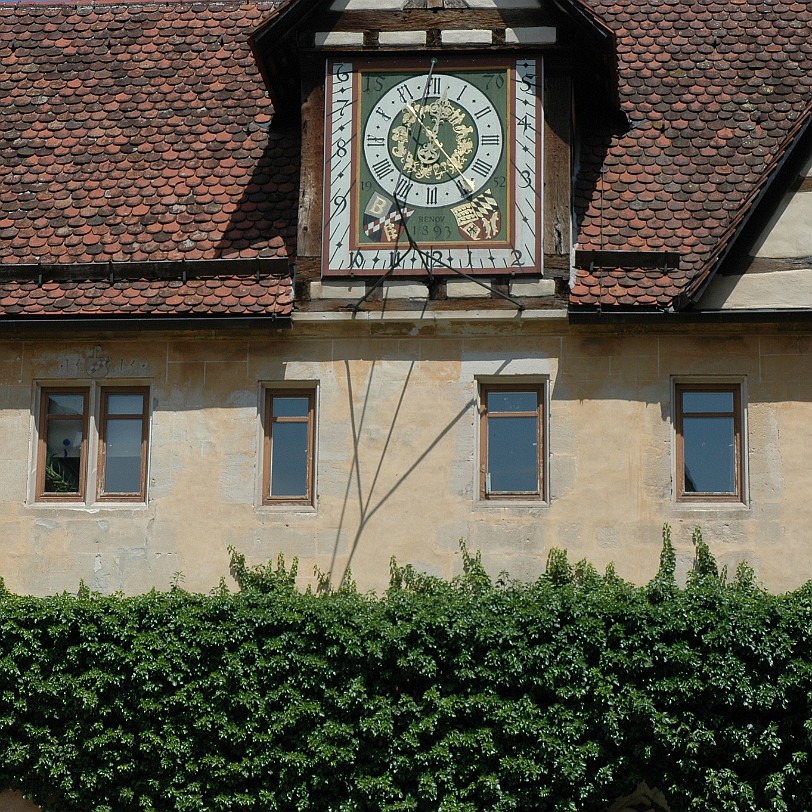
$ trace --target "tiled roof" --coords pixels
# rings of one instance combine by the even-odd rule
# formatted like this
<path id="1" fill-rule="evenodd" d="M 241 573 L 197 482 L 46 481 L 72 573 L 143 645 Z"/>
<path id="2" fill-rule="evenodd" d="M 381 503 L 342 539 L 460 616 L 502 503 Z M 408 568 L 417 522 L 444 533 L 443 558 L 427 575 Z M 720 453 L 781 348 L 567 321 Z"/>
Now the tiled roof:
<path id="1" fill-rule="evenodd" d="M 247 43 L 250 33 L 274 7 L 274 2 L 173 3 L 90 5 L 0 4 L 0 281 L 14 275 L 9 266 L 18 263 L 76 264 L 212 260 L 258 257 L 287 257 L 295 254 L 295 214 L 298 197 L 298 130 L 277 121 L 269 128 L 273 111 Z M 86 311 L 132 310 L 132 302 L 125 304 L 122 284 L 76 282 L 76 287 L 44 285 L 46 307 L 62 308 L 66 299 L 85 302 Z M 149 301 L 161 312 L 198 312 L 197 298 L 212 299 L 212 279 L 182 286 L 152 280 Z M 25 293 L 31 283 L 4 282 L 0 294 L 0 318 L 11 307 L 37 313 L 34 301 L 44 300 Z M 289 310 L 288 284 L 273 276 L 258 284 L 253 297 L 264 306 Z M 235 312 L 249 312 L 258 305 L 248 297 L 233 306 Z M 189 295 L 185 304 L 176 303 L 180 290 Z"/>
<path id="2" fill-rule="evenodd" d="M 812 8 L 808 2 L 737 0 L 581 0 L 615 31 L 618 52 L 620 100 L 630 125 L 626 132 L 594 132 L 584 145 L 576 191 L 579 249 L 613 251 L 678 251 L 682 256 L 678 268 L 664 271 L 610 267 L 578 270 L 570 300 L 575 305 L 670 307 L 680 294 L 691 294 L 711 270 L 715 260 L 734 233 L 746 211 L 812 110 Z"/>
<path id="3" fill-rule="evenodd" d="M 275 120 L 247 40 L 278 2 L 181 2 L 158 4 L 0 5 L 0 314 L 206 313 L 218 288 L 229 313 L 290 313 L 290 279 L 270 275 L 251 283 L 226 268 L 187 281 L 121 276 L 128 263 L 191 261 L 294 256 L 299 150 L 298 127 Z M 610 258 L 603 267 L 580 268 L 570 299 L 574 306 L 672 307 L 704 279 L 809 113 L 812 84 L 812 10 L 807 2 L 736 0 L 570 0 L 583 5 L 614 32 L 617 45 L 619 98 L 630 126 L 622 132 L 596 130 L 582 138 L 576 194 L 579 248 Z M 82 263 L 116 264 L 115 281 L 76 276 L 42 284 L 18 277 L 10 266 L 34 263 L 71 266 Z M 677 267 L 653 260 L 635 268 L 621 260 L 622 252 L 668 252 L 682 255 Z"/>
<path id="4" fill-rule="evenodd" d="M 5 318 L 69 316 L 73 318 L 108 316 L 126 317 L 145 316 L 205 316 L 218 315 L 241 316 L 282 315 L 289 313 L 292 303 L 291 287 L 285 278 L 233 275 L 196 279 L 159 280 L 144 278 L 129 278 L 117 282 L 95 279 L 82 279 L 42 281 L 0 280 L 0 312 Z"/>

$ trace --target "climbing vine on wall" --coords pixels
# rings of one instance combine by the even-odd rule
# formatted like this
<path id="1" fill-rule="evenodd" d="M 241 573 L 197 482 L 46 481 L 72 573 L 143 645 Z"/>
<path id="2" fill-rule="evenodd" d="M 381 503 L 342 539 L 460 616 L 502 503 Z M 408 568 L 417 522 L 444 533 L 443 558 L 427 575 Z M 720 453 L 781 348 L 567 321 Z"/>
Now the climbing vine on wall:
<path id="1" fill-rule="evenodd" d="M 478 559 L 463 549 L 464 573 L 448 583 L 393 564 L 390 590 L 380 597 L 358 593 L 349 581 L 336 591 L 297 592 L 295 563 L 248 567 L 240 554 L 232 552 L 232 572 L 241 590 L 198 595 L 177 588 L 135 597 L 104 597 L 81 589 L 78 595 L 32 598 L 0 592 L 0 786 L 21 790 L 51 812 L 86 812 L 260 810 L 392 810 L 597 812 L 644 780 L 667 796 L 671 810 L 801 810 L 812 797 L 812 645 L 812 585 L 782 596 L 767 595 L 745 566 L 728 580 L 697 533 L 695 567 L 682 587 L 675 580 L 675 555 L 666 529 L 659 573 L 648 586 L 638 587 L 553 551 L 544 576 L 529 584 L 488 577 Z"/>

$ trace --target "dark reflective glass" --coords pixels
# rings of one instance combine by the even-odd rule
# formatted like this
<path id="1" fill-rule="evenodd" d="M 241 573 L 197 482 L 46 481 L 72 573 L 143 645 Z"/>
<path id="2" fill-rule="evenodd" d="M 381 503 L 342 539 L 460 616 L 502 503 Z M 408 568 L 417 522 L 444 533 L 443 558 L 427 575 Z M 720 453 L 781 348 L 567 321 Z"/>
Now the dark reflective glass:
<path id="1" fill-rule="evenodd" d="M 532 391 L 531 392 L 509 391 L 490 391 L 487 396 L 488 399 L 487 406 L 489 412 L 522 412 L 535 411 L 537 408 L 537 393 Z"/>
<path id="2" fill-rule="evenodd" d="M 107 396 L 107 413 L 111 415 L 123 415 L 121 414 L 134 415 L 143 414 L 143 408 L 144 396 L 141 394 L 117 394 Z"/>
<path id="3" fill-rule="evenodd" d="M 48 415 L 83 415 L 84 409 L 84 396 L 80 394 L 59 394 L 53 393 L 48 395 L 48 404 L 47 409 Z"/>
<path id="4" fill-rule="evenodd" d="M 706 417 L 698 418 L 684 417 L 683 422 L 685 492 L 692 493 L 733 493 L 737 492 L 735 464 L 735 430 L 733 418 L 723 417 Z"/>
<path id="5" fill-rule="evenodd" d="M 275 497 L 307 497 L 308 441 L 308 423 L 274 423 L 272 429 L 271 473 L 270 496 Z"/>
<path id="6" fill-rule="evenodd" d="M 510 417 L 506 418 L 490 418 L 488 422 L 488 472 L 490 476 L 490 493 L 516 493 L 520 492 L 537 493 L 539 485 L 538 466 L 538 426 L 536 417 Z"/>
<path id="7" fill-rule="evenodd" d="M 141 489 L 141 451 L 142 429 L 141 421 L 131 420 L 110 419 L 107 423 L 104 489 L 105 493 L 139 493 Z"/>
<path id="8" fill-rule="evenodd" d="M 305 397 L 281 397 L 277 396 L 273 398 L 273 417 L 307 417 L 309 409 L 309 398 Z"/>
<path id="9" fill-rule="evenodd" d="M 683 410 L 684 413 L 710 412 L 732 412 L 734 408 L 734 394 L 730 392 L 700 391 L 683 392 L 682 396 Z"/>

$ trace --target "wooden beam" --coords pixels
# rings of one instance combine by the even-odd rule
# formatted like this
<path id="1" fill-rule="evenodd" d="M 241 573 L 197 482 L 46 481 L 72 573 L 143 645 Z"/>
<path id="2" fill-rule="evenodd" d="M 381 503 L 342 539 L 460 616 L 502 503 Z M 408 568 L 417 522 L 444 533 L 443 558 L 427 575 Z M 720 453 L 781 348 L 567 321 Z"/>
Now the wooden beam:
<path id="1" fill-rule="evenodd" d="M 325 103 L 324 86 L 324 61 L 318 58 L 305 61 L 302 67 L 301 150 L 300 190 L 298 220 L 297 253 L 298 257 L 318 257 L 321 253 L 322 238 L 323 194 L 324 107 Z"/>
<path id="2" fill-rule="evenodd" d="M 572 156 L 571 152 L 572 130 L 572 83 L 569 75 L 563 72 L 555 73 L 545 72 L 544 93 L 544 157 L 543 161 L 544 205 L 544 219 L 543 228 L 545 253 L 569 257 L 571 245 L 572 189 Z"/>
<path id="3" fill-rule="evenodd" d="M 425 10 L 416 9 L 408 11 L 389 11 L 384 14 L 372 11 L 349 11 L 341 13 L 334 12 L 318 17 L 318 31 L 360 31 L 369 30 L 392 31 L 425 30 L 432 28 L 447 29 L 502 29 L 506 27 L 522 27 L 555 26 L 561 22 L 560 16 L 539 10 L 506 10 L 502 11 L 465 9 Z"/>

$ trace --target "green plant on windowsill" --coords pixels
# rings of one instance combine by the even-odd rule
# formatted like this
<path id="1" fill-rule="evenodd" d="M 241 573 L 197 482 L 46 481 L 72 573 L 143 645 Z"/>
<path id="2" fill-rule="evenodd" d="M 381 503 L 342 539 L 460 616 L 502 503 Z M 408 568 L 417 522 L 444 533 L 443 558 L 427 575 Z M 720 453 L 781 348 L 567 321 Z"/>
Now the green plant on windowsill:
<path id="1" fill-rule="evenodd" d="M 45 469 L 45 480 L 46 492 L 55 493 L 79 493 L 79 479 L 77 474 L 68 467 L 62 459 L 55 454 L 50 454 L 47 459 Z"/>

